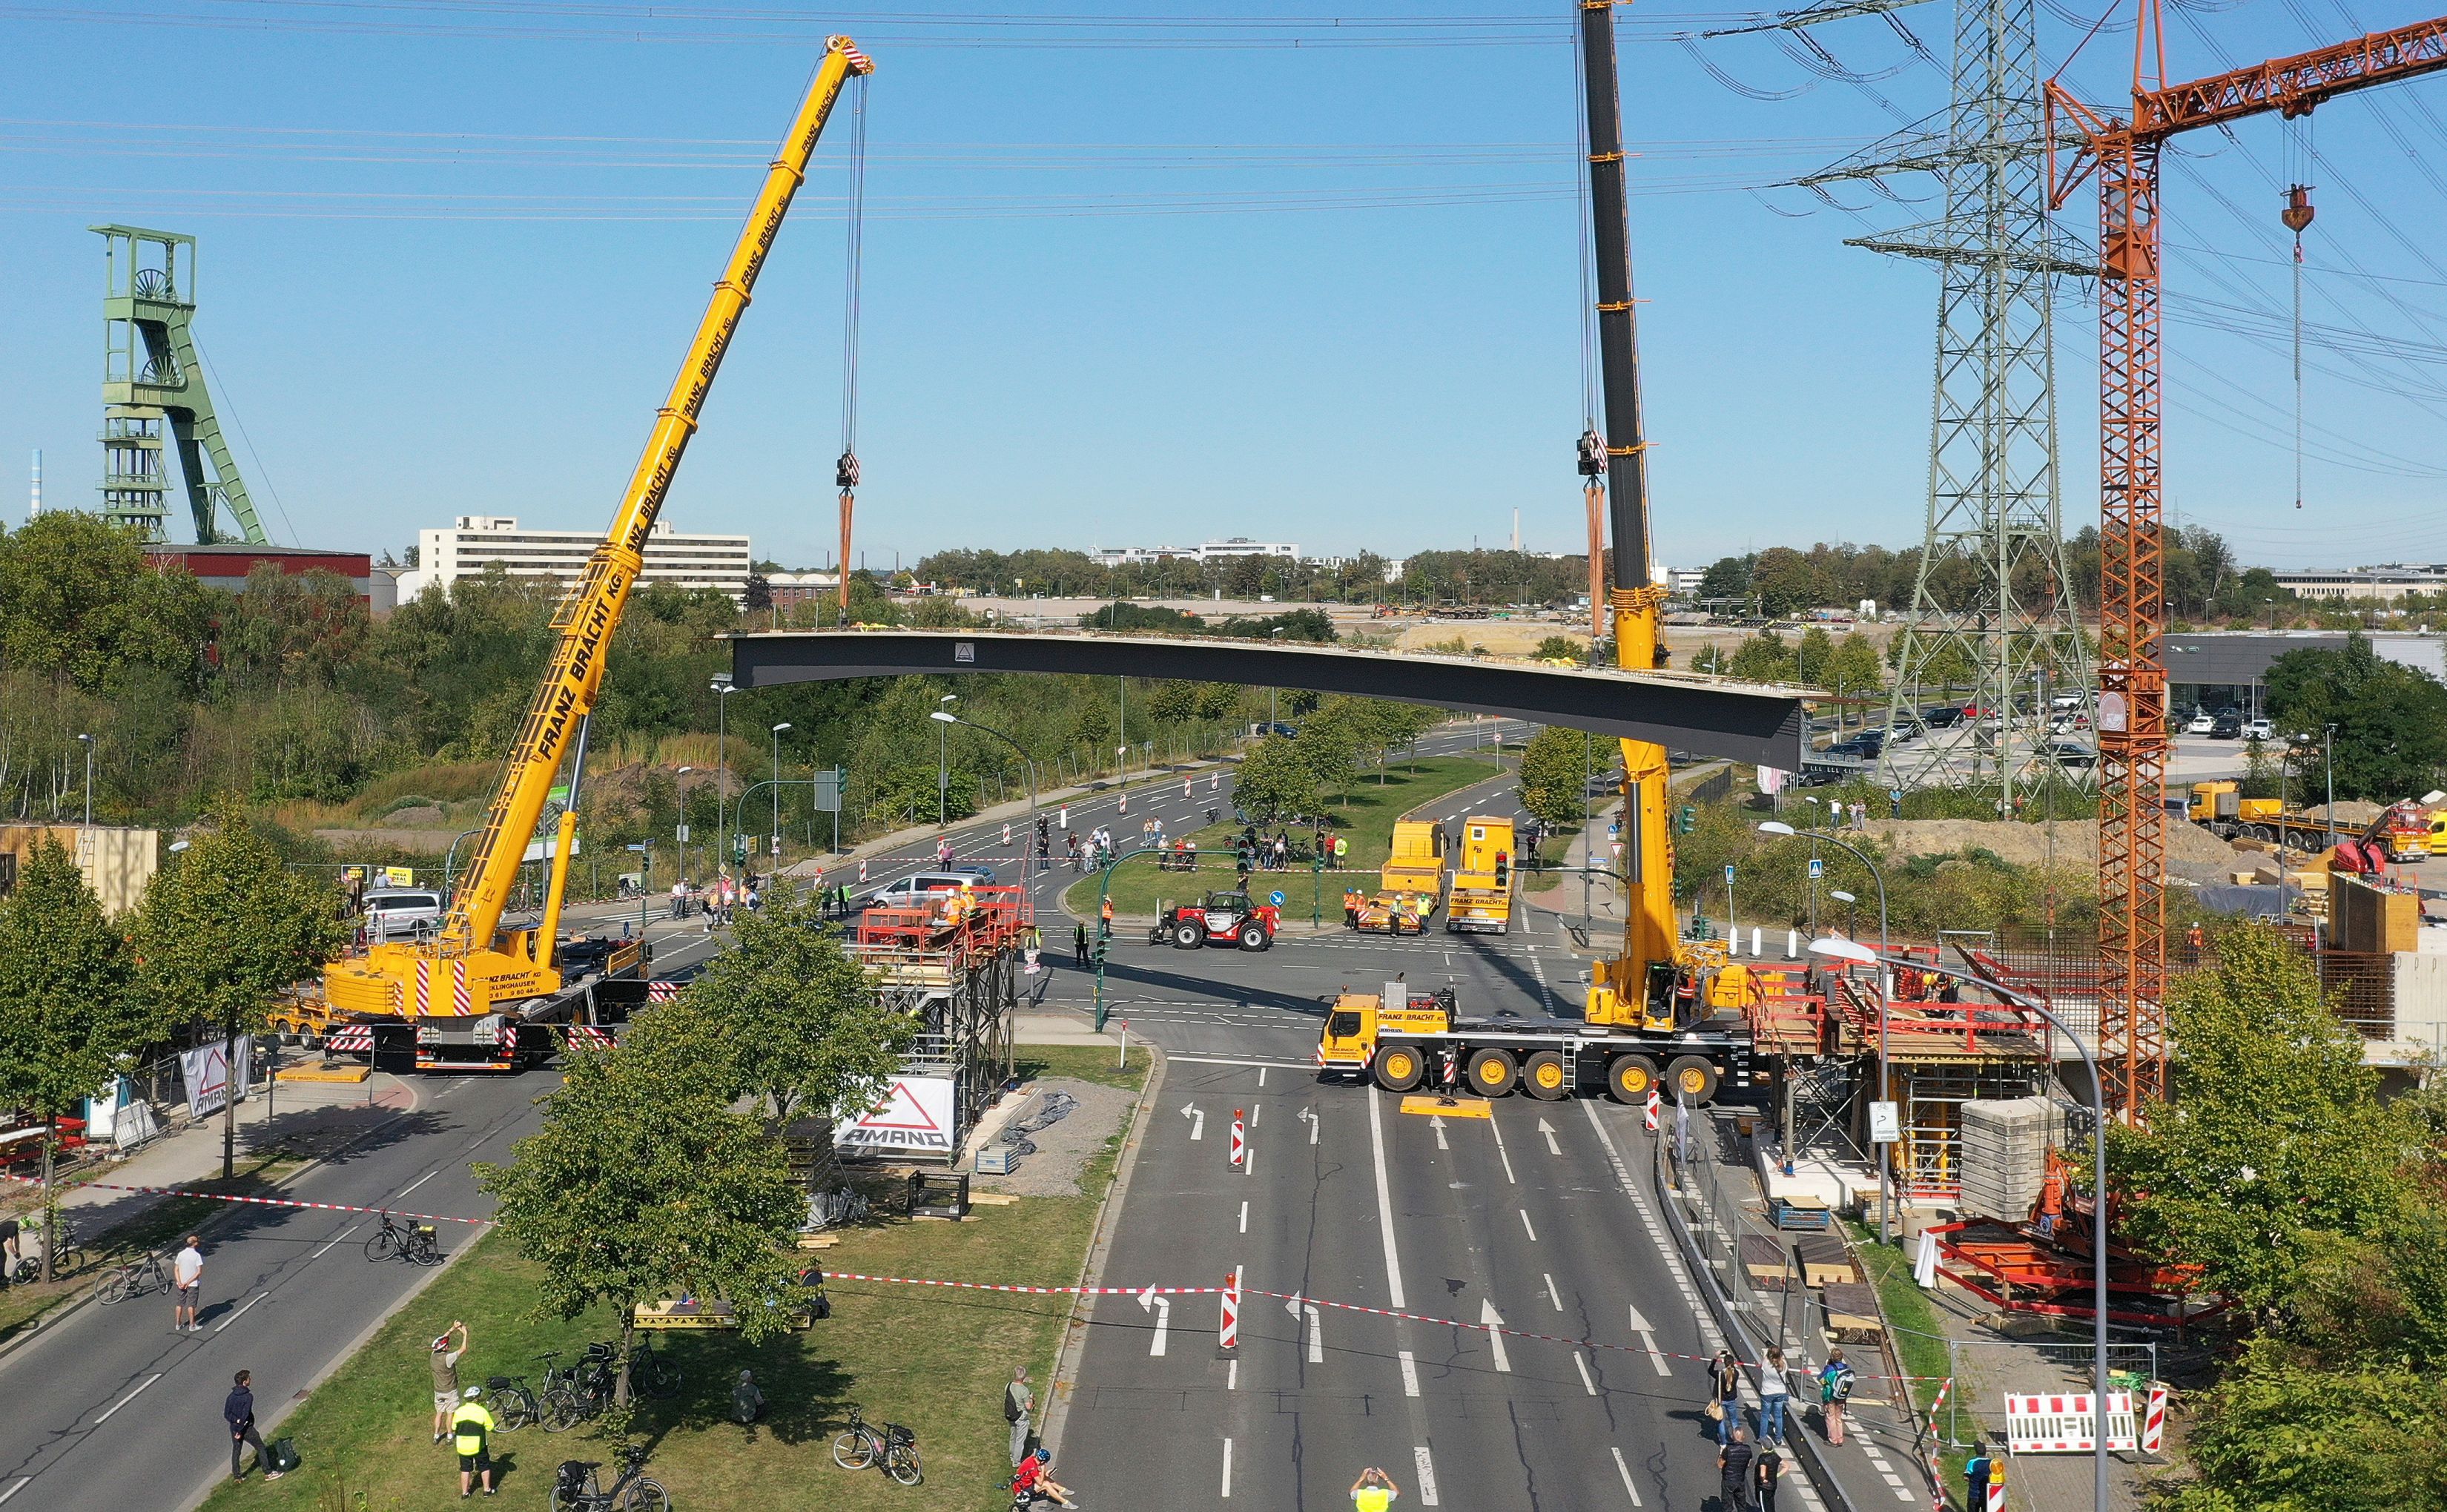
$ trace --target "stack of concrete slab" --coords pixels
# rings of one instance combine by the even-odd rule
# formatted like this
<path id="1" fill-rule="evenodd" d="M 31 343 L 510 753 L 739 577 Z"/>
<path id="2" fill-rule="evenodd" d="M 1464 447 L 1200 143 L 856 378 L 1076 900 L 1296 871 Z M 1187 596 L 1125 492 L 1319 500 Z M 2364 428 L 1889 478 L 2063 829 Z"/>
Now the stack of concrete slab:
<path id="1" fill-rule="evenodd" d="M 1962 1205 L 1965 1216 L 2018 1221 L 2027 1219 L 2043 1182 L 2047 1151 L 2062 1139 L 2063 1112 L 2058 1105 L 2044 1096 L 1972 1102 L 1962 1104 Z"/>

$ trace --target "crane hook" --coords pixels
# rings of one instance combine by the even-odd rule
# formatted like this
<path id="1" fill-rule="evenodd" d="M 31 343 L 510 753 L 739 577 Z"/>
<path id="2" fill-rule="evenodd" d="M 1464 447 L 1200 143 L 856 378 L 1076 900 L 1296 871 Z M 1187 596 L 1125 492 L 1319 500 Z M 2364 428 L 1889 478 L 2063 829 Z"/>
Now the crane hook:
<path id="1" fill-rule="evenodd" d="M 1578 471 L 1582 477 L 1595 478 L 1603 476 L 1607 470 L 1604 442 L 1592 427 L 1584 432 L 1577 443 Z"/>
<path id="2" fill-rule="evenodd" d="M 2316 211 L 2310 200 L 2310 185 L 2293 184 L 2286 191 L 2287 205 L 2280 217 L 2286 227 L 2298 236 L 2313 222 Z"/>

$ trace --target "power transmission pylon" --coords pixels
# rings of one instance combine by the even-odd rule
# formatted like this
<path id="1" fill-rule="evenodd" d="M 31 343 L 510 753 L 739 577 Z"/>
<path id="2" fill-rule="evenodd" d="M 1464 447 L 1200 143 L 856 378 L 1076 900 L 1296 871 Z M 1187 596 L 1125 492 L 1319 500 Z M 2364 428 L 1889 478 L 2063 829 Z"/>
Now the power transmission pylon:
<path id="1" fill-rule="evenodd" d="M 2086 715 L 2093 701 L 2085 649 L 2062 551 L 2050 312 L 2056 278 L 2095 271 L 2050 229 L 2043 179 L 2044 119 L 2033 0 L 1958 0 L 1949 104 L 1940 129 L 1906 133 L 1801 182 L 1809 186 L 1917 171 L 1938 174 L 1945 186 L 1945 213 L 1935 220 L 1849 244 L 1937 262 L 1941 274 L 1925 534 L 1912 604 L 1906 613 L 1889 712 L 1890 729 L 1917 719 L 1922 685 L 1968 688 L 1981 713 L 1951 733 L 1884 748 L 1887 780 L 1906 788 L 1935 781 L 1996 785 L 2001 811 L 2011 810 L 2015 786 L 2047 774 L 2051 697 L 2077 696 Z"/>
<path id="2" fill-rule="evenodd" d="M 104 510 L 104 518 L 136 527 L 149 540 L 166 539 L 168 480 L 161 462 L 165 421 L 179 449 L 183 481 L 199 544 L 222 539 L 218 511 L 227 506 L 244 541 L 257 545 L 268 541 L 215 413 L 191 331 L 196 291 L 196 242 L 193 236 L 119 225 L 89 227 L 106 238 Z"/>

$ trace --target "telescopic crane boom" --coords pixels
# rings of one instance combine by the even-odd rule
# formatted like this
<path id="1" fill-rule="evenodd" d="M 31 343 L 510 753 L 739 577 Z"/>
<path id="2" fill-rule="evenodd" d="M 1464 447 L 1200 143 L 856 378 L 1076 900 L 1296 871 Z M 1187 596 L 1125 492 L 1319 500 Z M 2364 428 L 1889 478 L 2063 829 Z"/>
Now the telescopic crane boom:
<path id="1" fill-rule="evenodd" d="M 407 1016 L 476 1017 L 560 988 L 552 950 L 576 816 L 565 810 L 559 826 L 549 903 L 543 920 L 533 928 L 504 931 L 501 924 L 555 778 L 574 748 L 582 752 L 582 728 L 598 696 L 609 647 L 640 570 L 646 544 L 716 374 L 836 102 L 850 76 L 872 72 L 872 63 L 846 36 L 830 37 L 792 125 L 778 150 L 611 524 L 577 586 L 561 602 L 554 619 L 555 642 L 543 678 L 514 744 L 478 843 L 438 931 L 428 940 L 375 944 L 327 968 L 326 999 L 338 1011 Z"/>

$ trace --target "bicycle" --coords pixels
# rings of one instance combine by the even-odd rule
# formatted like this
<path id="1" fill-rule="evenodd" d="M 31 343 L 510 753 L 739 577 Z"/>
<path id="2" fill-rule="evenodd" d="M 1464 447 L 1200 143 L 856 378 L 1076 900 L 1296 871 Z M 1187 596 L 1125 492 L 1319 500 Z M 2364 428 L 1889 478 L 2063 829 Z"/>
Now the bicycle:
<path id="1" fill-rule="evenodd" d="M 171 1282 L 158 1253 L 148 1251 L 141 1259 L 127 1261 L 114 1268 L 100 1283 L 97 1289 L 96 1301 L 103 1305 L 109 1305 L 157 1290 L 170 1291 Z"/>
<path id="2" fill-rule="evenodd" d="M 64 1219 L 57 1224 L 59 1248 L 53 1269 L 55 1278 L 63 1277 L 84 1268 L 87 1260 L 85 1253 L 78 1244 L 72 1229 Z M 21 1256 L 10 1271 L 10 1279 L 17 1284 L 26 1284 L 38 1279 L 42 1273 L 42 1256 Z M 35 1230 L 43 1235 L 46 1251 L 49 1249 L 51 1238 L 47 1231 Z"/>
<path id="3" fill-rule="evenodd" d="M 614 1450 L 620 1473 L 609 1492 L 599 1487 L 596 1474 L 598 1465 L 578 1461 L 563 1462 L 559 1468 L 549 1503 L 554 1512 L 670 1512 L 673 1501 L 665 1487 L 642 1472 L 648 1454 L 644 1448 L 623 1444 Z"/>
<path id="4" fill-rule="evenodd" d="M 649 1398 L 667 1399 L 677 1395 L 683 1381 L 682 1371 L 675 1364 L 656 1353 L 650 1340 L 639 1340 L 633 1348 L 629 1364 L 629 1374 L 632 1387 Z"/>
<path id="5" fill-rule="evenodd" d="M 426 1223 L 404 1225 L 394 1223 L 386 1209 L 380 1215 L 381 1228 L 365 1243 L 364 1252 L 368 1261 L 378 1261 L 398 1258 L 411 1264 L 436 1264 L 441 1259 L 435 1227 Z"/>
<path id="6" fill-rule="evenodd" d="M 486 1380 L 485 1392 L 498 1427 L 502 1431 L 512 1431 L 542 1423 L 542 1406 L 535 1389 L 530 1387 L 525 1376 L 495 1375 Z"/>
<path id="7" fill-rule="evenodd" d="M 588 1344 L 579 1363 L 565 1373 L 551 1366 L 546 1371 L 542 1423 L 546 1432 L 560 1433 L 601 1414 L 610 1402 L 614 1389 L 613 1351 L 604 1344 Z M 558 1358 L 558 1351 L 541 1358 L 550 1361 Z"/>
<path id="8" fill-rule="evenodd" d="M 844 1468 L 856 1470 L 878 1466 L 901 1484 L 914 1486 L 922 1483 L 922 1473 L 913 1429 L 885 1422 L 881 1429 L 864 1422 L 859 1406 L 850 1407 L 847 1430 L 837 1437 L 832 1446 L 833 1459 Z"/>

